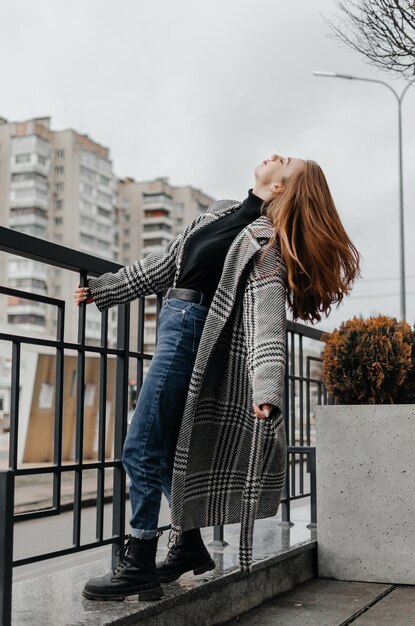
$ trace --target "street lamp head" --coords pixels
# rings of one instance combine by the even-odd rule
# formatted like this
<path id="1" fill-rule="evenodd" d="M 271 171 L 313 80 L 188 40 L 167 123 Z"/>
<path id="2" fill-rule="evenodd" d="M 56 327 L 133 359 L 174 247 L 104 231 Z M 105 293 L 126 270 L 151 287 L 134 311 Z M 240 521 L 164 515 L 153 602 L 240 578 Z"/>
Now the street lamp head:
<path id="1" fill-rule="evenodd" d="M 313 74 L 319 76 L 331 77 L 335 77 L 347 79 L 354 79 L 355 77 L 351 75 L 324 71 L 313 71 Z"/>
<path id="2" fill-rule="evenodd" d="M 321 71 L 313 71 L 313 74 L 319 76 L 326 76 L 333 77 L 337 75 L 333 72 Z"/>

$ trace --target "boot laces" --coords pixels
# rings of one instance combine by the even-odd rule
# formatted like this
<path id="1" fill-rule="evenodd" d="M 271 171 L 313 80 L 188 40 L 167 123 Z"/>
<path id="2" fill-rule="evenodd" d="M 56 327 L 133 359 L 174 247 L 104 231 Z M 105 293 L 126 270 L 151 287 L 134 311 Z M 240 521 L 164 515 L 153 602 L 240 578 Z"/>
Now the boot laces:
<path id="1" fill-rule="evenodd" d="M 122 555 L 121 561 L 117 564 L 113 570 L 113 574 L 115 575 L 127 567 L 127 556 L 128 556 L 135 538 L 129 533 L 128 538 L 126 543 L 115 550 L 115 555 L 118 556 Z M 162 531 L 158 531 L 156 536 L 158 537 L 163 534 Z"/>
<path id="2" fill-rule="evenodd" d="M 167 547 L 169 550 L 173 550 L 176 546 L 176 542 L 174 541 L 173 530 L 172 528 L 169 533 L 167 545 Z"/>
<path id="3" fill-rule="evenodd" d="M 128 539 L 126 543 L 118 548 L 115 552 L 115 555 L 118 556 L 122 555 L 121 561 L 117 564 L 113 570 L 114 575 L 118 574 L 121 570 L 125 568 L 127 564 L 126 562 L 126 558 L 128 555 L 132 545 L 134 539 L 132 535 L 128 535 Z"/>

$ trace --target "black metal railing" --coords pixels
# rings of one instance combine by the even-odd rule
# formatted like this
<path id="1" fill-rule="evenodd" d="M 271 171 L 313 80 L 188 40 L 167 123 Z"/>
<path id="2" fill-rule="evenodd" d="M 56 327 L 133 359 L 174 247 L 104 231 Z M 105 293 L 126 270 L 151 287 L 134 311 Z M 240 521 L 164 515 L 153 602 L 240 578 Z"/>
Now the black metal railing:
<path id="1" fill-rule="evenodd" d="M 128 403 L 129 358 L 137 359 L 137 392 L 142 385 L 144 360 L 151 360 L 152 355 L 144 353 L 144 298 L 138 298 L 138 319 L 137 350 L 130 350 L 130 304 L 118 305 L 116 347 L 108 346 L 108 310 L 101 312 L 101 341 L 99 346 L 85 344 L 86 306 L 79 306 L 77 342 L 65 341 L 65 301 L 0 285 L 0 294 L 47 304 L 57 308 L 56 339 L 48 339 L 0 332 L 0 340 L 11 343 L 12 352 L 9 458 L 8 469 L 0 472 L 0 622 L 6 626 L 11 623 L 12 576 L 14 567 L 112 544 L 112 567 L 117 564 L 120 558 L 116 551 L 125 541 L 126 476 L 121 461 L 123 444 L 127 430 Z M 303 367 L 303 337 L 321 343 L 322 331 L 289 321 L 287 329 L 287 365 L 284 407 L 285 423 L 290 464 L 281 504 L 283 522 L 290 524 L 290 501 L 311 496 L 311 528 L 316 524 L 315 454 L 310 438 L 311 386 L 316 384 L 319 403 L 328 401 L 320 376 L 312 377 L 311 366 L 320 356 L 307 355 L 305 373 Z M 20 370 L 21 348 L 26 344 L 49 347 L 56 351 L 53 451 L 53 462 L 50 466 L 18 467 L 18 450 Z M 61 513 L 61 480 L 65 472 L 74 472 L 72 546 L 62 549 L 13 560 L 13 540 L 14 524 L 24 520 L 55 516 Z M 87 275 L 96 276 L 108 271 L 115 272 L 123 266 L 0 226 L 0 250 L 8 253 L 67 270 L 79 276 L 80 285 L 85 286 Z M 86 352 L 99 354 L 100 364 L 97 461 L 84 461 L 84 421 L 85 365 Z M 77 351 L 77 392 L 75 430 L 75 455 L 72 463 L 62 463 L 64 364 L 65 351 Z M 53 478 L 53 498 L 51 507 L 27 512 L 15 513 L 15 481 L 19 476 L 51 474 Z M 82 497 L 83 472 L 92 469 L 97 470 L 96 517 L 95 542 L 81 543 Z M 117 411 L 114 433 L 113 459 L 106 458 L 105 449 L 107 374 L 108 358 L 116 358 L 115 403 Z M 103 531 L 105 471 L 109 469 L 113 470 L 112 499 L 112 537 L 105 539 Z M 224 544 L 223 527 L 214 527 L 213 539 Z M 162 302 L 162 294 L 157 294 L 156 321 Z M 306 472 L 310 474 L 309 486 L 304 485 Z M 295 348 L 295 337 L 299 342 L 298 356 Z M 299 400 L 299 411 L 296 410 L 296 396 Z M 291 462 L 299 455 L 299 463 Z M 295 365 L 298 360 L 298 373 Z"/>

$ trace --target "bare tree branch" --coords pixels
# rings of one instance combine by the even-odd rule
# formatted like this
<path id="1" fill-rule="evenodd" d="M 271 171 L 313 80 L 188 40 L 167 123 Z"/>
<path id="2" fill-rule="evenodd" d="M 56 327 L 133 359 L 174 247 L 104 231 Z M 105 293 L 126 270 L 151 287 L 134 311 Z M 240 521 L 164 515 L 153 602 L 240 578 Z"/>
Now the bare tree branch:
<path id="1" fill-rule="evenodd" d="M 323 16 L 332 32 L 328 36 L 344 43 L 367 58 L 370 63 L 393 74 L 398 77 L 412 78 L 415 74 L 415 0 L 335 0 L 335 4 L 343 12 L 343 17 L 339 17 L 338 25 Z"/>

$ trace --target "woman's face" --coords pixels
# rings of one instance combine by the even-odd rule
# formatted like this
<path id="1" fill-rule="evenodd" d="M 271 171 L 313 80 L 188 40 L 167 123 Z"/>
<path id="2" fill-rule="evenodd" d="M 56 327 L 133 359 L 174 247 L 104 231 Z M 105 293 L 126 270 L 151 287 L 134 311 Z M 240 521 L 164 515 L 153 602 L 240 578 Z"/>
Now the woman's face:
<path id="1" fill-rule="evenodd" d="M 305 161 L 302 159 L 290 157 L 284 157 L 278 154 L 272 154 L 270 158 L 265 160 L 255 168 L 255 177 L 262 186 L 270 186 L 273 184 L 281 184 L 289 178 L 293 174 L 304 167 Z"/>

